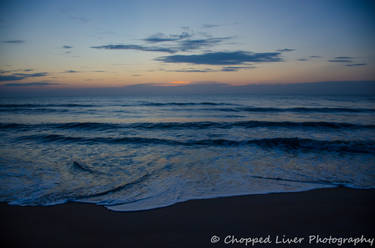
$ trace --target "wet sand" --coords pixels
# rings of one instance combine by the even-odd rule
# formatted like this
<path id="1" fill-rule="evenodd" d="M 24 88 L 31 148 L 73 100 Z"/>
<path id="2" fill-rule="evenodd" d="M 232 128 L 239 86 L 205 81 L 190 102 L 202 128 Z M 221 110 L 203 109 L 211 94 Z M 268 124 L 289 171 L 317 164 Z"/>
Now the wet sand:
<path id="1" fill-rule="evenodd" d="M 132 212 L 115 212 L 94 204 L 73 203 L 44 207 L 31 207 L 11 206 L 5 203 L 0 203 L 1 225 L 1 242 L 7 245 L 2 247 L 154 247 L 339 247 L 337 244 L 308 243 L 309 235 L 320 235 L 320 237 L 359 237 L 363 234 L 366 238 L 375 237 L 375 190 L 361 190 L 341 188 L 322 189 L 293 193 L 281 193 L 220 198 L 203 200 L 193 200 L 158 209 Z M 225 244 L 224 240 L 229 241 L 233 238 L 224 239 L 229 235 L 234 235 L 238 242 L 242 238 L 269 237 L 272 243 L 257 244 L 253 246 L 244 243 Z M 302 242 L 289 245 L 276 244 L 277 237 L 280 242 L 283 238 L 304 238 Z M 213 244 L 209 241 L 213 235 L 219 236 L 220 241 Z M 356 244 L 356 247 L 370 247 L 369 243 Z M 353 245 L 346 245 L 341 247 L 350 247 Z"/>

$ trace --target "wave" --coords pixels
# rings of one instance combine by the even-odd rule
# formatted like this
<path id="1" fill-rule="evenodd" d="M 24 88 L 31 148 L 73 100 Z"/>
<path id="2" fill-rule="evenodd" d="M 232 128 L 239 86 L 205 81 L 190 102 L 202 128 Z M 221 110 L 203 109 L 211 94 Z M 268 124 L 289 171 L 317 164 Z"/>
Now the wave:
<path id="1" fill-rule="evenodd" d="M 100 143 L 115 144 L 127 144 L 152 145 L 191 146 L 217 146 L 228 147 L 249 145 L 253 145 L 265 148 L 277 148 L 289 151 L 335 152 L 356 153 L 375 153 L 375 141 L 360 141 L 355 140 L 351 141 L 337 140 L 328 141 L 324 140 L 318 140 L 299 138 L 272 138 L 258 139 L 242 140 L 214 139 L 192 140 L 182 141 L 178 140 L 140 137 L 122 137 L 118 138 L 104 137 L 91 137 L 69 136 L 54 134 L 39 134 L 37 135 L 32 135 L 19 137 L 18 140 L 31 140 L 46 143 L 50 142 L 73 143 L 92 145 Z"/>
<path id="2" fill-rule="evenodd" d="M 141 183 L 146 180 L 150 177 L 150 174 L 146 174 L 131 182 L 126 183 L 104 191 L 96 193 L 86 195 L 82 195 L 75 198 L 75 199 L 79 199 L 88 198 L 97 197 L 114 193 L 118 192 L 133 186 Z"/>
<path id="3" fill-rule="evenodd" d="M 24 112 L 28 112 L 32 111 L 33 113 L 37 112 L 41 113 L 45 113 L 62 112 L 69 112 L 69 110 L 68 109 L 58 108 L 57 109 L 51 108 L 10 108 L 12 109 L 6 108 L 0 108 L 0 112 L 10 112 L 15 113 Z"/>
<path id="4" fill-rule="evenodd" d="M 349 186 L 350 184 L 350 182 L 346 181 L 338 181 L 338 182 L 326 180 L 302 180 L 292 179 L 277 177 L 268 177 L 253 175 L 249 176 L 249 177 L 257 179 L 270 180 L 276 181 L 291 182 L 301 183 L 314 184 L 326 185 L 345 186 Z"/>
<path id="5" fill-rule="evenodd" d="M 73 161 L 72 168 L 80 171 L 87 172 L 93 174 L 106 174 L 104 173 L 103 173 L 99 171 L 92 169 L 88 166 L 84 164 L 76 162 L 77 161 Z"/>
<path id="6" fill-rule="evenodd" d="M 327 107 L 321 108 L 312 108 L 314 107 L 308 108 L 304 107 L 284 108 L 262 107 L 238 107 L 234 108 L 221 108 L 201 109 L 204 110 L 218 111 L 231 112 L 285 112 L 308 113 L 375 113 L 375 109 L 367 108 L 325 108 Z"/>
<path id="7" fill-rule="evenodd" d="M 0 123 L 0 129 L 23 129 L 46 128 L 88 130 L 99 130 L 126 129 L 159 130 L 168 129 L 172 130 L 181 129 L 207 129 L 211 128 L 222 129 L 227 129 L 239 127 L 242 128 L 255 128 L 260 127 L 283 128 L 316 128 L 339 129 L 375 129 L 375 125 L 367 124 L 339 123 L 341 122 L 295 122 L 285 121 L 281 122 L 265 121 L 247 121 L 225 122 L 216 122 L 206 121 L 204 122 L 152 122 L 130 123 L 108 123 L 86 122 L 55 123 L 45 124 L 32 124 L 10 123 Z"/>
<path id="8" fill-rule="evenodd" d="M 30 108 L 47 107 L 95 107 L 98 105 L 88 104 L 0 104 L 0 108 Z"/>
<path id="9" fill-rule="evenodd" d="M 68 108 L 77 108 L 90 107 L 94 107 L 97 105 L 79 104 L 0 104 L 0 112 L 23 113 L 31 112 L 36 113 L 45 113 L 64 112 L 68 112 L 71 110 Z"/>
<path id="10" fill-rule="evenodd" d="M 108 189 L 104 189 L 103 191 L 95 192 L 91 192 L 91 189 L 86 193 L 87 194 L 73 191 L 69 192 L 54 192 L 45 194 L 35 198 L 27 199 L 22 199 L 19 201 L 14 201 L 11 203 L 15 204 L 33 206 L 43 205 L 45 206 L 58 204 L 67 202 L 68 201 L 76 201 L 85 199 L 89 198 L 93 198 L 112 194 L 129 188 L 142 183 L 142 182 L 147 180 L 151 176 L 147 173 L 132 181 L 117 185 L 115 185 Z"/>
<path id="11" fill-rule="evenodd" d="M 298 107 L 286 108 L 264 107 L 241 106 L 241 104 L 237 104 L 220 102 L 169 102 L 165 103 L 155 102 L 141 102 L 143 103 L 127 105 L 121 105 L 126 107 L 131 106 L 156 106 L 154 107 L 163 106 L 239 106 L 241 107 L 225 108 L 212 108 L 190 109 L 191 111 L 200 110 L 218 111 L 239 112 L 243 111 L 248 112 L 302 112 L 300 113 L 307 112 L 312 112 L 333 113 L 337 112 L 360 113 L 375 113 L 375 108 L 356 108 L 334 107 Z"/>
<path id="12" fill-rule="evenodd" d="M 111 106 L 121 106 L 125 107 L 132 106 L 200 106 L 198 105 L 205 106 L 238 106 L 238 104 L 219 102 L 169 102 L 165 103 L 157 102 L 142 102 L 138 103 L 130 104 L 111 105 L 107 105 L 85 104 L 0 104 L 0 108 L 26 108 L 49 107 L 65 107 L 69 108 L 74 107 L 90 107 Z"/>
<path id="13" fill-rule="evenodd" d="M 246 106 L 239 104 L 220 102 L 165 102 L 167 103 L 159 102 L 140 102 L 142 103 L 111 105 L 79 104 L 0 104 L 0 112 L 38 111 L 41 112 L 69 111 L 69 109 L 79 108 L 122 107 L 139 107 L 137 106 L 156 107 L 172 106 L 178 107 L 201 106 L 207 106 L 205 109 L 204 107 L 198 108 L 173 108 L 167 110 L 174 111 L 208 111 L 231 112 L 277 113 L 289 112 L 296 113 L 375 113 L 375 108 L 356 108 L 334 107 L 292 107 L 288 108 L 268 107 L 258 107 Z M 223 107 L 225 106 L 233 106 L 231 107 Z"/>
<path id="14" fill-rule="evenodd" d="M 219 102 L 220 103 L 214 102 L 169 102 L 165 103 L 155 102 L 144 102 L 136 105 L 122 105 L 125 106 L 199 106 L 199 105 L 203 106 L 207 105 L 208 106 L 238 106 L 238 104 L 227 103 Z"/>

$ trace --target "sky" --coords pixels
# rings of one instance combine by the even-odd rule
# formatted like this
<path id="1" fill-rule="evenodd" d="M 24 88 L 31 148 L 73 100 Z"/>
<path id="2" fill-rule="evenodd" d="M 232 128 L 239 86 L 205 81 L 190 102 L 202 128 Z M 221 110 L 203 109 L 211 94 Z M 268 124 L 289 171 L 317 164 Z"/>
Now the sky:
<path id="1" fill-rule="evenodd" d="M 344 81 L 375 81 L 375 1 L 320 0 L 302 1 L 236 1 L 192 1 L 130 1 L 33 1 L 1 0 L 0 5 L 0 91 L 9 88 L 59 88 L 116 87 L 145 84 L 167 86 L 173 86 L 207 82 L 227 83 L 233 85 Z"/>

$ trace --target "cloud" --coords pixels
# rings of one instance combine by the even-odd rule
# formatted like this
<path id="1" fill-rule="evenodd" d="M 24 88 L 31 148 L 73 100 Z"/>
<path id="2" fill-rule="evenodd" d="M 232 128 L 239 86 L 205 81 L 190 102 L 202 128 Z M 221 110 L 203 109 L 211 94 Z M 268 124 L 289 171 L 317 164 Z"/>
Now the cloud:
<path id="1" fill-rule="evenodd" d="M 189 69 L 184 69 L 169 71 L 167 72 L 186 72 L 199 73 L 203 72 L 201 73 L 210 72 L 217 72 L 217 70 L 212 69 L 208 68 L 204 69 L 200 69 L 188 68 Z"/>
<path id="2" fill-rule="evenodd" d="M 314 55 L 310 56 L 306 57 L 308 58 L 300 58 L 296 60 L 298 61 L 308 61 L 312 59 L 319 58 L 321 58 L 321 56 L 317 56 Z"/>
<path id="3" fill-rule="evenodd" d="M 353 60 L 345 59 L 331 59 L 333 60 L 328 60 L 328 62 L 337 63 L 351 63 L 352 61 Z"/>
<path id="4" fill-rule="evenodd" d="M 163 33 L 159 33 L 152 35 L 147 38 L 143 39 L 145 41 L 151 43 L 167 42 L 172 41 L 176 41 L 192 37 L 192 34 L 185 32 L 182 33 L 178 35 L 174 34 L 170 35 L 167 35 Z"/>
<path id="5" fill-rule="evenodd" d="M 80 21 L 78 22 L 86 23 L 90 21 L 91 20 L 87 18 L 79 15 L 74 14 L 71 9 L 67 8 L 61 8 L 60 11 L 66 16 L 71 19 L 75 21 Z"/>
<path id="6" fill-rule="evenodd" d="M 214 52 L 206 53 L 195 55 L 175 55 L 159 57 L 155 59 L 155 60 L 167 63 L 183 63 L 196 64 L 219 65 L 237 65 L 252 62 L 260 63 L 261 62 L 279 62 L 283 61 L 280 56 L 281 52 L 273 52 L 257 53 L 242 51 L 235 51 L 233 52 Z"/>
<path id="7" fill-rule="evenodd" d="M 282 52 L 291 52 L 297 50 L 295 49 L 286 48 L 277 50 L 275 51 Z"/>
<path id="8" fill-rule="evenodd" d="M 184 40 L 180 42 L 179 43 L 179 50 L 182 51 L 187 51 L 192 50 L 199 49 L 203 47 L 208 47 L 216 45 L 220 43 L 225 40 L 231 39 L 231 37 L 223 37 L 221 38 L 212 38 L 202 39 L 188 40 Z"/>
<path id="9" fill-rule="evenodd" d="M 69 45 L 65 45 L 61 48 L 65 49 L 69 49 L 73 48 L 73 47 Z"/>
<path id="10" fill-rule="evenodd" d="M 353 57 L 343 56 L 340 56 L 336 57 L 334 59 L 328 60 L 328 62 L 339 63 L 351 63 L 353 59 Z"/>
<path id="11" fill-rule="evenodd" d="M 42 82 L 31 82 L 27 83 L 11 83 L 3 84 L 3 86 L 12 87 L 23 87 L 40 86 L 46 86 L 57 85 L 61 85 L 62 84 L 58 83 Z"/>
<path id="12" fill-rule="evenodd" d="M 33 69 L 28 68 L 26 69 L 22 69 L 8 70 L 0 70 L 0 74 L 4 74 L 7 73 L 20 71 L 29 72 L 33 71 Z"/>
<path id="13" fill-rule="evenodd" d="M 344 66 L 351 67 L 355 67 L 368 65 L 365 63 L 357 63 L 355 64 L 347 64 Z"/>
<path id="14" fill-rule="evenodd" d="M 242 66 L 244 67 L 236 66 L 228 66 L 224 67 L 220 70 L 224 72 L 229 72 L 238 71 L 242 69 L 252 69 L 256 67 L 254 66 Z"/>
<path id="15" fill-rule="evenodd" d="M 77 73 L 80 71 L 72 70 L 68 70 L 64 71 L 64 73 Z"/>
<path id="16" fill-rule="evenodd" d="M 211 37 L 210 35 L 199 33 L 206 38 L 198 39 L 190 39 L 193 37 L 193 33 L 191 31 L 187 31 L 180 34 L 171 34 L 157 33 L 143 39 L 141 39 L 147 43 L 158 44 L 163 42 L 164 46 L 153 46 L 149 44 L 110 44 L 98 46 L 92 46 L 91 48 L 97 49 L 120 50 L 134 50 L 150 52 L 156 52 L 175 53 L 179 51 L 189 51 L 214 46 L 224 41 L 233 38 L 231 37 Z M 189 29 L 188 26 L 184 28 Z"/>
<path id="17" fill-rule="evenodd" d="M 77 20 L 83 23 L 86 23 L 90 21 L 91 20 L 85 17 L 79 16 L 69 15 L 69 17 L 73 20 Z"/>
<path id="18" fill-rule="evenodd" d="M 203 24 L 202 27 L 205 28 L 212 28 L 219 27 L 222 25 L 212 24 Z"/>
<path id="19" fill-rule="evenodd" d="M 47 76 L 49 74 L 46 72 L 42 72 L 38 73 L 34 73 L 30 74 L 22 73 L 16 73 L 8 75 L 1 75 L 0 77 L 0 81 L 14 81 L 21 80 L 26 78 L 39 77 Z"/>
<path id="20" fill-rule="evenodd" d="M 13 75 L 8 75 L 4 76 L 0 75 L 0 81 L 12 81 L 21 80 L 25 78 L 23 77 L 21 77 Z"/>
<path id="21" fill-rule="evenodd" d="M 14 44 L 20 44 L 25 43 L 25 40 L 5 40 L 7 41 L 2 41 L 3 43 Z"/>
<path id="22" fill-rule="evenodd" d="M 90 48 L 99 49 L 118 50 L 137 50 L 141 51 L 160 52 L 173 53 L 177 52 L 175 49 L 171 48 L 163 47 L 159 47 L 151 46 L 151 47 L 139 45 L 129 44 L 130 45 L 122 44 L 119 44 L 115 45 L 107 45 L 97 46 L 93 46 Z"/>
<path id="23" fill-rule="evenodd" d="M 329 62 L 338 63 L 346 63 L 345 66 L 348 67 L 356 67 L 365 66 L 368 64 L 366 63 L 359 63 L 354 61 L 352 61 L 356 59 L 355 57 L 343 56 L 339 56 L 327 61 Z"/>
<path id="24" fill-rule="evenodd" d="M 28 74 L 24 73 L 17 73 L 14 75 L 21 76 L 26 78 L 33 77 L 41 77 L 46 76 L 49 74 L 46 72 L 41 72 L 37 73 Z"/>
<path id="25" fill-rule="evenodd" d="M 225 66 L 220 69 L 213 69 L 209 68 L 201 69 L 190 68 L 174 70 L 165 70 L 163 71 L 172 72 L 186 72 L 190 73 L 190 72 L 194 73 L 198 73 L 215 72 L 231 72 L 238 71 L 242 69 L 251 69 L 256 67 L 254 66 Z"/>
<path id="26" fill-rule="evenodd" d="M 92 46 L 91 48 L 97 49 L 120 50 L 134 50 L 152 52 L 156 52 L 175 53 L 179 51 L 189 51 L 199 49 L 205 47 L 210 47 L 218 44 L 225 40 L 231 39 L 231 37 L 212 38 L 202 39 L 192 39 L 168 38 L 155 37 L 147 39 L 153 39 L 154 43 L 166 41 L 174 41 L 178 42 L 172 46 L 148 46 L 132 44 L 123 44 L 111 45 L 113 44 L 98 46 Z"/>
<path id="27" fill-rule="evenodd" d="M 335 57 L 335 59 L 353 59 L 353 57 L 343 56 L 338 56 L 340 57 Z"/>

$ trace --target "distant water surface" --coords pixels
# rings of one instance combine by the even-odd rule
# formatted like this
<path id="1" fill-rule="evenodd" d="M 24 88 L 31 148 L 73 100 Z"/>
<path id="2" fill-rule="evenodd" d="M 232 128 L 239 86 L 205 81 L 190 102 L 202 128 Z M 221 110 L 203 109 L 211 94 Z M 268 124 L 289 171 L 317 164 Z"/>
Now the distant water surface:
<path id="1" fill-rule="evenodd" d="M 248 194 L 297 191 L 341 185 L 357 188 L 375 188 L 375 97 L 237 96 L 185 96 L 181 97 L 98 97 L 4 98 L 0 100 L 0 200 L 19 205 L 50 205 L 73 201 L 96 203 L 114 210 L 126 211 L 155 208 L 191 199 Z"/>

